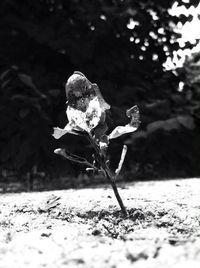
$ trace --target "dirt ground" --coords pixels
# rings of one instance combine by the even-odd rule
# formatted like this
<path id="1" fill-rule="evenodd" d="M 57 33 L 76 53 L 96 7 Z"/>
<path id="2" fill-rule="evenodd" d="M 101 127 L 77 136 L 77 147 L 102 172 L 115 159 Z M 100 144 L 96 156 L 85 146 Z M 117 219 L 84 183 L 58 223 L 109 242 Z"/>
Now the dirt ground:
<path id="1" fill-rule="evenodd" d="M 142 182 L 119 185 L 119 191 L 129 212 L 130 216 L 124 219 L 121 215 L 119 208 L 112 191 L 109 186 L 101 186 L 93 188 L 29 193 L 5 194 L 0 195 L 0 268 L 47 267 L 97 267 L 101 268 L 128 267 L 144 268 L 155 267 L 163 268 L 172 267 L 200 267 L 200 179 L 194 179 Z"/>

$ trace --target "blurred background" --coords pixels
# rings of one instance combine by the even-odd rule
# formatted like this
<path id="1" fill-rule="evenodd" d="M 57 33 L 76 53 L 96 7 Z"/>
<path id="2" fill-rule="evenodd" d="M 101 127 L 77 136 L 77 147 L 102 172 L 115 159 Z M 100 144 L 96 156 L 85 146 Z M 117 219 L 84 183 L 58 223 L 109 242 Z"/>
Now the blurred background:
<path id="1" fill-rule="evenodd" d="M 123 143 L 128 144 L 128 152 L 122 173 L 121 180 L 127 181 L 200 176 L 200 170 L 200 61 L 200 3 L 196 0 L 173 1 L 159 0 L 98 0 L 94 1 L 84 0 L 1 0 L 0 5 L 0 192 L 75 187 L 103 182 L 103 178 L 86 173 L 83 167 L 65 160 L 53 153 L 54 149 L 63 146 L 72 152 L 86 157 L 91 150 L 83 138 L 67 135 L 61 140 L 56 140 L 51 136 L 54 126 L 64 127 L 67 121 L 65 112 L 66 103 L 64 86 L 68 77 L 76 70 L 84 73 L 90 81 L 98 84 L 105 99 L 110 105 L 125 109 L 137 104 L 140 110 L 142 124 L 136 133 L 125 135 L 112 142 L 109 153 L 114 168 L 119 159 Z"/>

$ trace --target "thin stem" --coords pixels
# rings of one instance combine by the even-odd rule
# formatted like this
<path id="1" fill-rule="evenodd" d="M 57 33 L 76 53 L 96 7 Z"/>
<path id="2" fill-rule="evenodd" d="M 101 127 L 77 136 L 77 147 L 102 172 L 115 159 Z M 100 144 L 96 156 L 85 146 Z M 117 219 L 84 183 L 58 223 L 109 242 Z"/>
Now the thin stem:
<path id="1" fill-rule="evenodd" d="M 113 176 L 111 171 L 106 162 L 103 155 L 102 157 L 100 151 L 100 150 L 94 140 L 92 136 L 89 136 L 89 139 L 91 143 L 95 150 L 96 154 L 97 160 L 100 166 L 104 172 L 105 176 L 109 181 L 112 187 L 116 198 L 118 202 L 122 212 L 125 217 L 129 216 L 127 211 L 119 194 L 117 187 L 115 183 L 115 176 Z"/>
<path id="2" fill-rule="evenodd" d="M 116 175 L 115 176 L 116 179 L 119 174 L 122 168 L 124 161 L 127 151 L 127 146 L 125 145 L 123 145 L 123 147 L 120 160 L 118 166 L 118 167 L 115 172 Z"/>
<path id="3" fill-rule="evenodd" d="M 74 162 L 85 165 L 89 167 L 94 170 L 98 171 L 98 170 L 94 165 L 89 162 L 84 158 L 76 155 L 70 154 L 66 154 L 65 150 L 60 148 L 58 150 L 57 148 L 54 152 L 54 153 L 59 154 L 66 158 L 67 159 Z"/>
<path id="4" fill-rule="evenodd" d="M 114 192 L 116 198 L 118 202 L 122 212 L 125 217 L 128 216 L 128 213 L 124 205 L 120 195 L 119 194 L 117 187 L 115 183 L 115 180 L 111 172 L 110 173 L 110 169 L 107 167 L 106 166 L 105 173 L 108 180 L 109 180 Z"/>

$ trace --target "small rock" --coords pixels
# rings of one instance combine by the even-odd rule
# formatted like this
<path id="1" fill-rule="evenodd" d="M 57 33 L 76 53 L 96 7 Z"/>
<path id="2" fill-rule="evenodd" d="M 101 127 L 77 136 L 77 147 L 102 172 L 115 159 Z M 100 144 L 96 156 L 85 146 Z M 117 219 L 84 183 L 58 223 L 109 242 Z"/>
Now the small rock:
<path id="1" fill-rule="evenodd" d="M 92 231 L 92 235 L 96 236 L 101 234 L 101 231 L 97 229 L 95 229 Z"/>
<path id="2" fill-rule="evenodd" d="M 49 237 L 53 234 L 51 233 L 43 233 L 42 232 L 41 237 Z"/>

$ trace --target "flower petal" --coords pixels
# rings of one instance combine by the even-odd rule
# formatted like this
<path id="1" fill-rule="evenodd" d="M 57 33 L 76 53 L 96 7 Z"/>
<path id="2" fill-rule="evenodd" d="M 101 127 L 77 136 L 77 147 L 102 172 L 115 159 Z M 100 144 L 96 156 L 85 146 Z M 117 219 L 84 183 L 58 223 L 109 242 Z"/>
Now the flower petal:
<path id="1" fill-rule="evenodd" d="M 114 129 L 109 135 L 109 137 L 108 135 L 109 139 L 113 139 L 125 134 L 133 132 L 137 130 L 137 127 L 134 127 L 129 124 L 128 124 L 124 126 L 119 126 Z"/>
<path id="2" fill-rule="evenodd" d="M 137 130 L 140 124 L 140 121 L 139 110 L 137 106 L 134 106 L 127 110 L 126 115 L 131 118 L 131 122 L 128 124 L 124 126 L 119 126 L 114 129 L 109 135 L 108 137 L 109 139 L 113 139 L 125 134 L 133 132 Z"/>
<path id="3" fill-rule="evenodd" d="M 100 103 L 101 109 L 104 111 L 110 109 L 110 105 L 107 103 L 105 101 L 101 93 L 97 84 L 92 84 L 93 87 L 97 97 L 98 97 L 98 99 Z"/>
<path id="4" fill-rule="evenodd" d="M 141 122 L 140 123 L 140 118 L 139 109 L 137 105 L 136 105 L 132 107 L 126 111 L 126 113 L 127 117 L 131 118 L 131 122 L 129 123 L 130 125 L 135 127 L 138 128 Z"/>
<path id="5" fill-rule="evenodd" d="M 89 81 L 85 75 L 80 72 L 76 71 L 68 79 L 66 85 L 66 95 L 68 102 L 67 115 L 70 125 L 74 128 L 78 127 L 87 132 L 92 132 L 90 131 L 99 125 L 104 124 L 105 118 L 105 110 L 110 109 L 110 105 L 107 104 L 103 98 L 97 85 L 98 84 L 93 84 Z"/>
<path id="6" fill-rule="evenodd" d="M 102 109 L 101 109 L 99 101 L 97 97 L 94 97 L 94 98 L 90 100 L 87 106 L 87 108 L 85 112 L 82 111 L 74 108 L 69 105 L 67 109 L 67 116 L 71 126 L 76 129 L 82 129 L 82 131 L 90 132 L 90 131 L 98 125 L 102 117 Z"/>
<path id="7" fill-rule="evenodd" d="M 60 138 L 64 135 L 68 133 L 72 134 L 79 135 L 78 131 L 77 133 L 76 130 L 72 128 L 70 124 L 67 124 L 64 129 L 58 127 L 54 127 L 54 131 L 52 135 L 55 139 L 59 139 Z"/>

